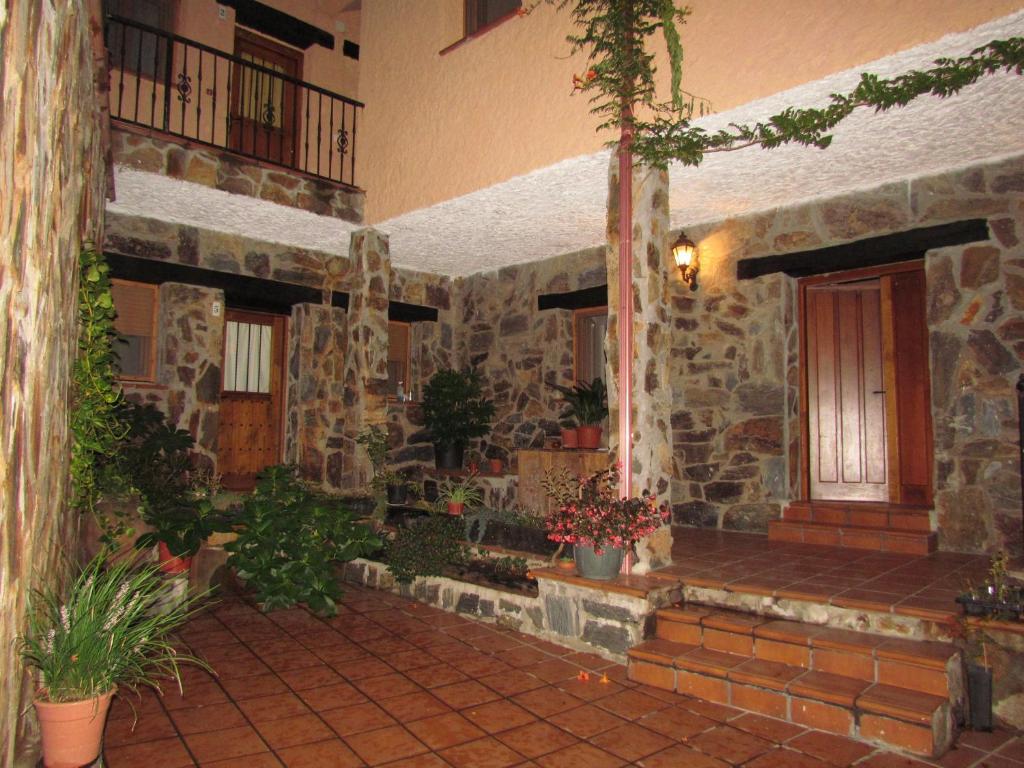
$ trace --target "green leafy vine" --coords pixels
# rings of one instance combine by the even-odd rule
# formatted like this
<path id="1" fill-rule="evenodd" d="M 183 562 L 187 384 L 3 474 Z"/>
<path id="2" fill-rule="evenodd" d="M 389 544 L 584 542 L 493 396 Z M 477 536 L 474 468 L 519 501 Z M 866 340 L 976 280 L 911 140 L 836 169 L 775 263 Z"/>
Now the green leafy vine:
<path id="1" fill-rule="evenodd" d="M 108 540 L 129 531 L 123 519 L 112 520 L 97 512 L 97 502 L 102 494 L 118 484 L 116 458 L 128 428 L 118 415 L 122 394 L 117 382 L 113 344 L 117 336 L 114 326 L 115 311 L 110 288 L 109 267 L 101 254 L 87 244 L 80 253 L 80 276 L 78 292 L 79 327 L 78 350 L 72 373 L 72 395 L 69 424 L 72 435 L 71 474 L 73 489 L 73 506 L 80 511 L 96 514 Z"/>
<path id="2" fill-rule="evenodd" d="M 545 0 L 560 9 L 572 5 L 571 15 L 581 31 L 568 37 L 573 52 L 587 51 L 589 68 L 584 75 L 573 77 L 574 90 L 589 93 L 593 112 L 604 118 L 599 128 L 618 128 L 633 135 L 632 150 L 639 161 L 664 169 L 672 161 L 698 166 L 707 153 L 734 151 L 755 145 L 769 150 L 790 142 L 824 149 L 833 141 L 831 131 L 855 110 L 871 108 L 879 112 L 901 107 L 922 95 L 949 97 L 984 77 L 1001 72 L 1024 74 L 1024 37 L 992 41 L 960 58 L 938 58 L 932 68 L 912 71 L 887 79 L 866 72 L 850 93 L 832 95 L 828 104 L 818 108 L 788 108 L 755 124 L 734 124 L 713 133 L 692 125 L 692 118 L 710 111 L 709 102 L 680 90 L 683 50 L 677 27 L 690 14 L 689 8 L 676 8 L 673 0 Z M 671 101 L 659 102 L 656 95 L 654 57 L 647 47 L 648 39 L 660 31 L 666 41 L 671 71 Z M 539 4 L 539 0 L 523 13 L 529 13 Z"/>

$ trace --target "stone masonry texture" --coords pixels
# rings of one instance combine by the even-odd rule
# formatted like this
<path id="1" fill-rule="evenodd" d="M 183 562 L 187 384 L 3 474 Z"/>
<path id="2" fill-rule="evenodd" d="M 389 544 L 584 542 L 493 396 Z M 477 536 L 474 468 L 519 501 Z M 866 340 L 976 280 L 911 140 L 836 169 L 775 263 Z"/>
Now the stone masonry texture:
<path id="1" fill-rule="evenodd" d="M 30 701 L 34 686 L 13 649 L 16 636 L 26 629 L 26 604 L 32 590 L 55 587 L 63 580 L 62 566 L 74 559 L 79 514 L 68 509 L 68 383 L 76 348 L 78 256 L 83 239 L 99 239 L 106 179 L 99 103 L 93 83 L 104 76 L 94 70 L 98 17 L 90 17 L 90 3 L 56 0 L 50 3 L 9 3 L 0 17 L 0 185 L 0 391 L 0 439 L 3 443 L 0 484 L 0 648 L 0 764 L 11 765 L 17 751 L 28 748 L 37 729 Z"/>

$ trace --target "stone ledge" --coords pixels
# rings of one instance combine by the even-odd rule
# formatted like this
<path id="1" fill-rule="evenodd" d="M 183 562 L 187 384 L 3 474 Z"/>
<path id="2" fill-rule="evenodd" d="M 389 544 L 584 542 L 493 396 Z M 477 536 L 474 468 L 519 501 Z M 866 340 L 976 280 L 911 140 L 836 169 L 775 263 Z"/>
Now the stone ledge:
<path id="1" fill-rule="evenodd" d="M 632 575 L 621 575 L 611 581 L 603 581 L 588 579 L 573 573 L 554 568 L 543 568 L 532 571 L 533 576 L 539 580 L 546 579 L 564 582 L 600 592 L 616 593 L 646 599 L 652 594 L 681 587 L 680 580 L 672 576 L 652 574 L 642 576 Z"/>

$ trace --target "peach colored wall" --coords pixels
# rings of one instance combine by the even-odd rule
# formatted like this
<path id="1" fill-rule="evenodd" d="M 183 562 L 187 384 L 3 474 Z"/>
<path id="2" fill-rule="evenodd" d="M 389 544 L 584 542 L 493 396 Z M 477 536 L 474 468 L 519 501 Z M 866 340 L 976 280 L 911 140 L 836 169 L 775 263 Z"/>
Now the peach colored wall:
<path id="1" fill-rule="evenodd" d="M 514 18 L 440 56 L 440 51 L 460 38 L 463 0 L 364 2 L 361 23 L 363 50 L 360 89 L 368 106 L 360 130 L 357 178 L 367 193 L 368 224 L 479 189 L 567 158 L 598 150 L 612 135 L 597 135 L 586 97 L 570 96 L 572 75 L 586 70 L 582 57 L 569 58 L 565 37 L 573 30 L 568 13 L 543 4 L 526 18 Z M 711 100 L 717 112 L 746 102 L 976 25 L 1023 8 L 1024 0 L 757 0 L 692 0 L 690 21 L 682 31 L 686 54 L 684 88 Z"/>

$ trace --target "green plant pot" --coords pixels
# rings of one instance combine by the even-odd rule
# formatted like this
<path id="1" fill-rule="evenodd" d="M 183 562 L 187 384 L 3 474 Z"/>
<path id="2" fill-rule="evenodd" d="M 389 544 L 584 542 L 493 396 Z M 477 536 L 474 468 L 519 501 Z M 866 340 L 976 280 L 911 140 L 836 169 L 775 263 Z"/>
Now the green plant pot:
<path id="1" fill-rule="evenodd" d="M 621 548 L 606 547 L 599 556 L 591 545 L 574 544 L 574 556 L 578 572 L 582 577 L 595 580 L 612 580 L 620 573 L 624 552 Z"/>

